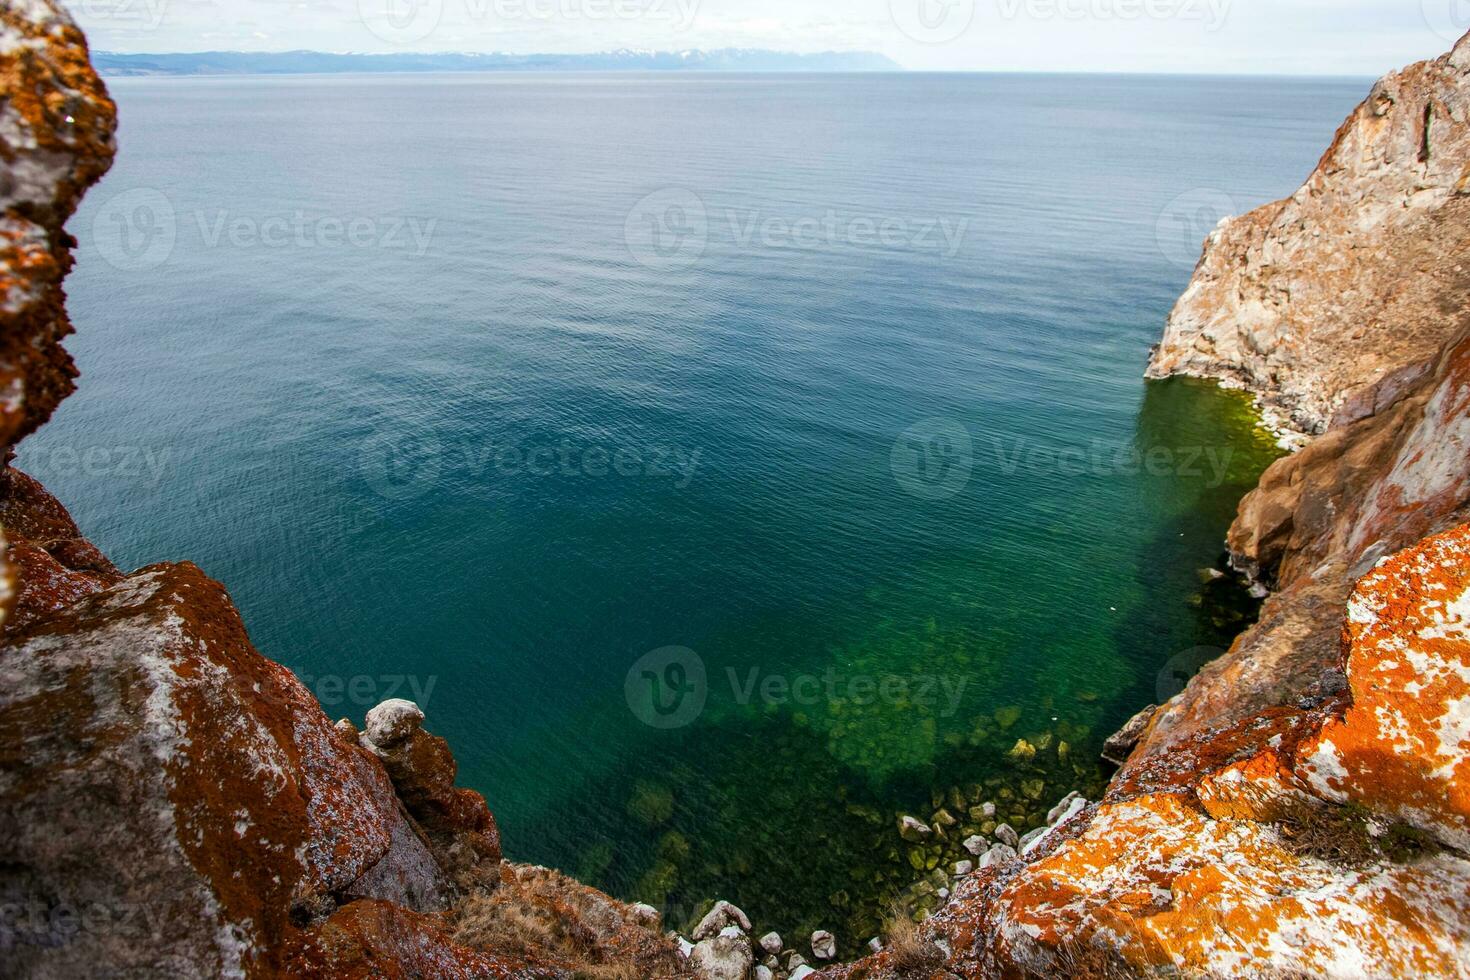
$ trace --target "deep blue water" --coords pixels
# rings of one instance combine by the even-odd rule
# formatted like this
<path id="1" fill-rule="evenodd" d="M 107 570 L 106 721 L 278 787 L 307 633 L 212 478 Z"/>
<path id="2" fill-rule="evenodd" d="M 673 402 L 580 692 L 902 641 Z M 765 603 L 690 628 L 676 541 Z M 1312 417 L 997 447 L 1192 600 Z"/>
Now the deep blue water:
<path id="1" fill-rule="evenodd" d="M 81 243 L 69 286 L 82 388 L 19 455 L 120 565 L 189 558 L 229 586 L 260 649 L 306 677 L 331 712 L 356 718 L 384 696 L 414 697 L 498 814 L 512 858 L 555 864 L 683 915 L 704 897 L 736 898 L 769 927 L 835 927 L 852 942 L 908 870 L 890 827 L 895 812 L 928 808 L 931 787 L 1010 777 L 1003 749 L 1049 730 L 1074 744 L 1048 777 L 1047 801 L 1100 776 L 1091 761 L 1101 738 L 1239 628 L 1229 596 L 1202 594 L 1197 570 L 1216 561 L 1233 505 L 1271 454 L 1241 401 L 1196 383 L 1143 384 L 1145 357 L 1214 220 L 1292 192 L 1368 85 L 1356 81 L 920 75 L 609 75 L 117 80 L 121 154 L 70 226 Z"/>

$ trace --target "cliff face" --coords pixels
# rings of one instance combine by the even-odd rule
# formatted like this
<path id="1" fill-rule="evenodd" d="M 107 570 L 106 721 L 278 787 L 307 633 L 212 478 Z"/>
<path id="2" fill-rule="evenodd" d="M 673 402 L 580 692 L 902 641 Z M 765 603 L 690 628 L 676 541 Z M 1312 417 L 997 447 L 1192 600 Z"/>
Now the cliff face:
<path id="1" fill-rule="evenodd" d="M 1470 281 L 1470 91 L 1464 80 L 1470 65 L 1470 39 L 1464 39 L 1446 56 L 1385 76 L 1339 130 L 1335 140 L 1305 184 L 1289 198 L 1222 222 L 1209 238 L 1192 282 L 1174 309 L 1148 371 L 1156 379 L 1177 373 L 1225 379 L 1257 394 L 1270 417 L 1284 429 L 1315 435 L 1382 410 L 1419 379 L 1450 337 L 1464 328 Z"/>

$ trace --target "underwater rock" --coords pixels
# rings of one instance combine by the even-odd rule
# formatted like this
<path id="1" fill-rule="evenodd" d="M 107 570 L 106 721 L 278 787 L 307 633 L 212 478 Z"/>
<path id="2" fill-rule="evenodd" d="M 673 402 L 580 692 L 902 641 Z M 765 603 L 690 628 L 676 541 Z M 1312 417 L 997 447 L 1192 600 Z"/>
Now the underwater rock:
<path id="1" fill-rule="evenodd" d="M 961 877 L 970 874 L 974 868 L 973 862 L 968 860 L 964 860 L 957 862 L 954 866 L 954 876 Z"/>
<path id="2" fill-rule="evenodd" d="M 836 941 L 834 936 L 831 932 L 824 930 L 818 930 L 812 933 L 810 943 L 814 956 L 819 960 L 833 960 L 836 955 Z"/>
<path id="3" fill-rule="evenodd" d="M 1016 848 L 1019 844 L 1019 836 L 1010 824 L 1003 823 L 996 827 L 994 835 L 999 842 L 1012 848 Z"/>
<path id="4" fill-rule="evenodd" d="M 753 980 L 774 980 L 774 973 L 768 966 L 761 964 L 754 967 Z"/>
<path id="5" fill-rule="evenodd" d="M 1033 800 L 1039 800 L 1045 794 L 1045 784 L 1043 780 L 1039 778 L 1025 779 L 1021 784 L 1022 794 L 1029 799 Z"/>
<path id="6" fill-rule="evenodd" d="M 899 818 L 899 833 L 903 840 L 915 843 L 921 843 L 933 836 L 934 832 L 930 826 L 914 817 L 905 815 Z"/>
<path id="7" fill-rule="evenodd" d="M 759 945 L 762 950 L 770 956 L 775 956 L 779 954 L 783 948 L 783 943 L 781 937 L 777 932 L 772 931 L 763 935 L 759 940 Z"/>
<path id="8" fill-rule="evenodd" d="M 1037 756 L 1037 748 L 1025 738 L 1017 740 L 1014 746 L 1007 752 L 1007 757 L 1018 762 L 1030 762 Z"/>
<path id="9" fill-rule="evenodd" d="M 984 837 L 977 835 L 967 838 L 963 843 L 964 849 L 974 856 L 978 856 L 988 849 L 988 843 Z"/>
<path id="10" fill-rule="evenodd" d="M 1022 709 L 1017 706 L 1007 706 L 995 710 L 993 717 L 1002 730 L 1007 730 L 1016 724 L 1022 716 Z"/>

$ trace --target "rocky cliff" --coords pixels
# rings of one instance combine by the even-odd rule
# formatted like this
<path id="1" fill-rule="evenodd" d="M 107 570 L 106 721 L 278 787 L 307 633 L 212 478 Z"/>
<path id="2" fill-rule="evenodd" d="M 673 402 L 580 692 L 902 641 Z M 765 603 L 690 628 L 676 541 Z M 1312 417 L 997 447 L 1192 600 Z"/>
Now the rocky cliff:
<path id="1" fill-rule="evenodd" d="M 1109 745 L 1122 765 L 1102 801 L 1063 820 L 1017 859 L 977 871 L 959 885 L 949 905 L 907 941 L 831 977 L 1207 976 L 1468 977 L 1470 966 L 1470 562 L 1470 267 L 1470 43 L 1467 37 L 1448 55 L 1383 78 L 1341 128 L 1317 169 L 1293 197 L 1224 222 L 1210 235 L 1192 283 L 1174 310 L 1148 373 L 1208 376 L 1255 392 L 1269 419 L 1300 450 L 1274 464 L 1242 505 L 1228 538 L 1234 563 L 1271 590 L 1258 623 L 1166 705 L 1146 709 Z"/>
<path id="2" fill-rule="evenodd" d="M 874 957 L 825 971 L 831 977 L 1210 975 L 1470 976 L 1470 503 L 1470 347 L 1458 255 L 1463 251 L 1467 42 L 1447 57 L 1385 79 L 1349 121 L 1302 193 L 1217 229 L 1151 370 L 1216 375 L 1251 387 L 1312 441 L 1269 471 L 1230 532 L 1237 563 L 1274 589 L 1259 623 L 1169 705 L 1143 712 L 1115 749 L 1127 759 L 1101 803 L 1067 800 L 1044 829 L 965 861 L 948 904 L 918 929 L 900 922 Z M 0 332 L 0 523 L 5 535 L 0 611 L 0 976 L 73 977 L 105 970 L 122 977 L 761 978 L 760 952 L 794 978 L 811 972 L 773 935 L 754 942 L 740 910 L 718 904 L 684 944 L 662 933 L 656 910 L 623 904 L 553 872 L 505 862 L 493 816 L 481 795 L 455 786 L 455 759 L 410 702 L 384 702 L 361 722 L 331 720 L 292 674 L 255 651 L 224 588 L 187 562 L 123 573 L 87 541 L 59 502 L 8 462 L 14 443 L 42 424 L 73 385 L 61 282 L 71 262 L 64 221 L 111 161 L 115 114 L 74 24 L 48 0 L 0 2 L 0 198 L 5 203 Z"/>
<path id="3" fill-rule="evenodd" d="M 1385 76 L 1345 123 L 1307 182 L 1289 198 L 1223 221 L 1210 235 L 1193 280 L 1171 314 L 1148 373 L 1156 378 L 1182 374 L 1223 379 L 1256 393 L 1271 420 L 1287 433 L 1318 434 L 1380 412 L 1421 379 L 1450 336 L 1463 328 L 1470 283 L 1470 93 L 1463 78 L 1470 67 L 1470 41 L 1462 40 L 1448 55 Z"/>

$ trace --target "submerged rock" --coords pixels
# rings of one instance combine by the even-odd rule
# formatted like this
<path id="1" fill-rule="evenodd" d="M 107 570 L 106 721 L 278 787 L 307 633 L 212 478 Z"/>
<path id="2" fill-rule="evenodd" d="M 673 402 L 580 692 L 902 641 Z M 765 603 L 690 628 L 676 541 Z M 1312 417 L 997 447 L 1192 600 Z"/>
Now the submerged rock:
<path id="1" fill-rule="evenodd" d="M 814 956 L 819 960 L 830 960 L 836 957 L 836 941 L 833 933 L 823 930 L 817 930 L 812 934 L 810 943 Z"/>
<path id="2" fill-rule="evenodd" d="M 899 818 L 899 832 L 902 839 L 915 843 L 921 843 L 932 837 L 934 833 L 933 828 L 914 817 L 905 815 Z"/>

